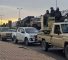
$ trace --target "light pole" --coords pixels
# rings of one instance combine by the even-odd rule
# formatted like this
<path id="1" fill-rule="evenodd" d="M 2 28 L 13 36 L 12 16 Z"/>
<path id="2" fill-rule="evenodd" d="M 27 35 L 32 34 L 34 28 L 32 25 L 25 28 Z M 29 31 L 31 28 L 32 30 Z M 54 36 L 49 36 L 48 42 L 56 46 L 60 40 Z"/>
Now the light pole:
<path id="1" fill-rule="evenodd" d="M 22 9 L 23 8 L 16 8 L 20 11 L 18 11 L 19 15 L 18 19 L 20 20 L 21 18 L 20 13 Z"/>
<path id="2" fill-rule="evenodd" d="M 56 9 L 57 7 L 57 0 L 56 1 Z"/>

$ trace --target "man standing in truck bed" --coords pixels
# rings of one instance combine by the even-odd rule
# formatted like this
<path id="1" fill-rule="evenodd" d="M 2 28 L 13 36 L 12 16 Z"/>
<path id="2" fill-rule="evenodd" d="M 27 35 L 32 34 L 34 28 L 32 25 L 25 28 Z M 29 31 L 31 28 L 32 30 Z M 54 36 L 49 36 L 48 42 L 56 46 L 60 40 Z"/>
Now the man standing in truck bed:
<path id="1" fill-rule="evenodd" d="M 51 7 L 50 10 L 51 10 L 50 13 L 50 17 L 55 17 L 55 11 L 53 7 Z"/>
<path id="2" fill-rule="evenodd" d="M 49 10 L 46 10 L 46 13 L 44 15 L 44 21 L 43 22 L 46 27 L 48 26 L 48 20 L 49 14 Z"/>
<path id="3" fill-rule="evenodd" d="M 55 12 L 55 22 L 61 22 L 61 18 L 62 16 L 60 10 L 59 12 L 59 8 L 57 8 Z"/>

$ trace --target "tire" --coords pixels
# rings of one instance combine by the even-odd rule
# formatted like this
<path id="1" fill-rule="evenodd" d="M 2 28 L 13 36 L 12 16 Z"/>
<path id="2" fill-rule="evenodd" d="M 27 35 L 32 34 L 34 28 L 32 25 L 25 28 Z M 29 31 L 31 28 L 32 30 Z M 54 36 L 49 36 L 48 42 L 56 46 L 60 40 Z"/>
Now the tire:
<path id="1" fill-rule="evenodd" d="M 14 41 L 13 37 L 12 39 L 11 37 L 12 41 Z"/>
<path id="2" fill-rule="evenodd" d="M 29 45 L 28 38 L 25 38 L 24 41 L 25 45 L 28 46 Z"/>
<path id="3" fill-rule="evenodd" d="M 68 60 L 68 45 L 66 45 L 64 50 L 65 52 L 65 56 L 67 60 Z"/>
<path id="4" fill-rule="evenodd" d="M 13 38 L 13 43 L 17 44 L 18 43 L 18 39 L 17 41 L 16 37 Z"/>
<path id="5" fill-rule="evenodd" d="M 48 44 L 47 41 L 46 43 L 44 39 L 42 42 L 42 50 L 47 51 L 48 51 L 48 47 L 49 49 Z"/>
<path id="6" fill-rule="evenodd" d="M 13 36 L 12 39 L 13 42 L 16 37 L 14 36 Z"/>

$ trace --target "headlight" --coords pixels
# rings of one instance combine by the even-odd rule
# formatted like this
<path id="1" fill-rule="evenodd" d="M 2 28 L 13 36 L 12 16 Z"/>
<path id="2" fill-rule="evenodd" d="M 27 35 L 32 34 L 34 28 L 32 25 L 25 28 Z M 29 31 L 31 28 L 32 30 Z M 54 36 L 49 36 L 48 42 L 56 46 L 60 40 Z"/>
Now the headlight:
<path id="1" fill-rule="evenodd" d="M 31 39 L 30 37 L 30 41 L 33 41 L 32 37 Z"/>

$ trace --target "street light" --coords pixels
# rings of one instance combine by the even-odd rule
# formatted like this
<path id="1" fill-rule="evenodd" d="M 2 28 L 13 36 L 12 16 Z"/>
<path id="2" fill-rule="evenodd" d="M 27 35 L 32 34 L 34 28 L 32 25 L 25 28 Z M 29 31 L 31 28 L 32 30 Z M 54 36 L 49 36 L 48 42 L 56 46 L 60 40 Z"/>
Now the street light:
<path id="1" fill-rule="evenodd" d="M 19 18 L 17 19 L 21 19 L 20 13 L 22 9 L 23 8 L 17 8 L 19 11 L 18 10 L 19 14 Z"/>

